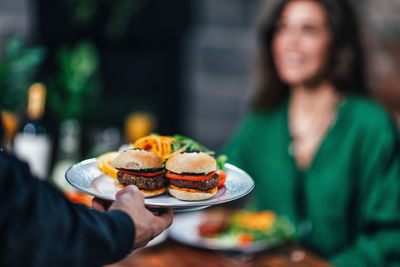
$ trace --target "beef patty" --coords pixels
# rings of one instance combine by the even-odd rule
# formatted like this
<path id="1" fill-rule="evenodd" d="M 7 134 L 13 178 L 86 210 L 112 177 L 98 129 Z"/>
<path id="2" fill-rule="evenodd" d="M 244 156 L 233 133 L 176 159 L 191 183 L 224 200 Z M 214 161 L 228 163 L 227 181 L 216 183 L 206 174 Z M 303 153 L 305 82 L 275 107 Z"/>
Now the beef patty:
<path id="1" fill-rule="evenodd" d="M 164 177 L 163 173 L 159 175 L 151 177 L 148 177 L 136 175 L 125 173 L 119 171 L 117 174 L 118 181 L 123 185 L 125 186 L 130 185 L 136 185 L 139 189 L 148 190 L 157 190 L 162 188 L 165 187 Z"/>
<path id="2" fill-rule="evenodd" d="M 180 179 L 168 179 L 170 184 L 180 188 L 187 188 L 201 190 L 205 191 L 210 190 L 214 188 L 218 185 L 219 179 L 219 178 L 218 174 L 214 174 L 210 179 L 208 179 L 201 181 L 192 181 Z"/>

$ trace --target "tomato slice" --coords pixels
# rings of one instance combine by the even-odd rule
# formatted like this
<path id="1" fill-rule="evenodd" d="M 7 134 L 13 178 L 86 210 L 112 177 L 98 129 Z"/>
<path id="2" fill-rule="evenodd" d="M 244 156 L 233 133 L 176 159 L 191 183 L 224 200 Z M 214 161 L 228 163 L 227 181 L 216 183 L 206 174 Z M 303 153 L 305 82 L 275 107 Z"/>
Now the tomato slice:
<path id="1" fill-rule="evenodd" d="M 236 238 L 238 238 L 239 244 L 239 245 L 243 246 L 247 246 L 247 245 L 251 244 L 251 243 L 254 239 L 253 235 L 249 233 L 242 233 Z"/>
<path id="2" fill-rule="evenodd" d="M 134 175 L 138 176 L 151 177 L 159 175 L 163 173 L 163 171 L 156 172 L 150 173 L 142 173 L 138 172 L 128 171 L 124 169 L 119 169 L 118 167 L 118 171 L 125 173 Z"/>
<path id="3" fill-rule="evenodd" d="M 219 177 L 218 189 L 219 188 L 220 188 L 224 185 L 226 178 L 226 172 L 222 170 L 218 169 L 217 172 L 217 173 Z"/>
<path id="4" fill-rule="evenodd" d="M 204 175 L 185 175 L 173 173 L 168 171 L 165 176 L 168 178 L 173 179 L 178 179 L 194 181 L 201 181 L 212 178 L 216 172 L 215 171 Z"/>

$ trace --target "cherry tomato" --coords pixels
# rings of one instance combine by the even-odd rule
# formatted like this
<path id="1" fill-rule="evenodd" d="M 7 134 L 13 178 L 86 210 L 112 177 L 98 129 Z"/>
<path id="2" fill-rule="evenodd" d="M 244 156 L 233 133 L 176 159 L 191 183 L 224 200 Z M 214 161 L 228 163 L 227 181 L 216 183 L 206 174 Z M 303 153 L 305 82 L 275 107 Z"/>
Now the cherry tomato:
<path id="1" fill-rule="evenodd" d="M 243 233 L 238 236 L 239 245 L 245 246 L 250 244 L 254 239 L 253 235 L 249 233 Z"/>

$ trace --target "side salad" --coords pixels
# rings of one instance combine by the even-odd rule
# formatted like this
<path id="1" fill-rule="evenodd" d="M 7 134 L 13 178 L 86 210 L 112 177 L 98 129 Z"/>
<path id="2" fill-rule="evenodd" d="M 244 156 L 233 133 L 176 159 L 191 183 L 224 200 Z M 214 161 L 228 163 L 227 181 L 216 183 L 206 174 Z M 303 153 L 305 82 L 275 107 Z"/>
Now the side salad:
<path id="1" fill-rule="evenodd" d="M 198 232 L 200 236 L 206 239 L 205 242 L 210 242 L 221 247 L 229 248 L 250 246 L 257 243 L 263 243 L 273 245 L 280 244 L 288 240 L 296 238 L 296 231 L 295 227 L 287 217 L 278 215 L 271 211 L 254 212 L 245 210 L 239 210 L 228 214 L 227 216 L 220 216 L 210 215 L 198 228 Z M 220 218 L 215 220 L 215 217 L 219 217 Z"/>

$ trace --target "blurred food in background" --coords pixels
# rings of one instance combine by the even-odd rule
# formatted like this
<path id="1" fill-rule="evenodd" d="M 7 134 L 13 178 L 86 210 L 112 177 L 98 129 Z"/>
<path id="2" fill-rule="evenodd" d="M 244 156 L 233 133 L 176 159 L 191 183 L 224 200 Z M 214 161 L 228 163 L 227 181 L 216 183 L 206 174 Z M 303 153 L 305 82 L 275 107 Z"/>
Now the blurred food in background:
<path id="1" fill-rule="evenodd" d="M 271 211 L 262 211 L 256 212 L 247 210 L 216 207 L 203 211 L 183 214 L 179 214 L 174 217 L 174 222 L 169 231 L 171 239 L 178 241 L 188 245 L 214 250 L 243 252 L 252 253 L 262 251 L 274 247 L 280 246 L 288 242 L 297 240 L 298 234 L 294 225 L 288 218 L 275 213 Z"/>
<path id="2" fill-rule="evenodd" d="M 254 243 L 261 242 L 267 243 L 272 245 L 281 244 L 288 240 L 296 238 L 296 231 L 294 226 L 287 217 L 277 215 L 271 211 L 262 211 L 256 212 L 244 210 L 227 211 L 222 209 L 215 209 L 217 210 L 206 211 L 204 221 L 198 227 L 198 232 L 201 237 L 208 239 L 203 241 L 211 243 L 227 248 L 232 247 L 250 246 Z"/>

